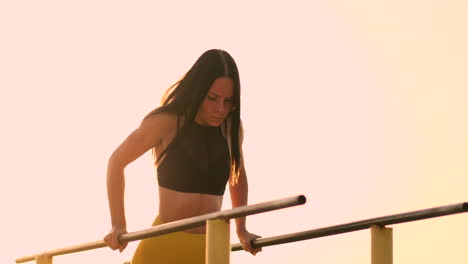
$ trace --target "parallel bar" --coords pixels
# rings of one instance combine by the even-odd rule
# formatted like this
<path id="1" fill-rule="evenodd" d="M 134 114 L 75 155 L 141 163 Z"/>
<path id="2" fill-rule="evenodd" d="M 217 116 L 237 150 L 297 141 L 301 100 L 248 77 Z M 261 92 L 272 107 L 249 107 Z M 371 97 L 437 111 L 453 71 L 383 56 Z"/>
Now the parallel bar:
<path id="1" fill-rule="evenodd" d="M 266 238 L 262 238 L 252 241 L 252 245 L 254 248 L 263 247 L 299 241 L 303 240 L 334 235 L 366 229 L 370 228 L 373 225 L 383 226 L 432 218 L 442 216 L 466 212 L 468 211 L 468 202 L 438 207 L 393 215 L 369 219 L 360 221 L 323 228 L 300 232 L 293 233 Z M 242 245 L 238 243 L 231 246 L 231 251 L 237 251 L 242 250 Z"/>
<path id="2" fill-rule="evenodd" d="M 230 219 L 279 209 L 304 204 L 306 200 L 305 196 L 301 195 L 292 197 L 248 206 L 237 207 L 233 209 L 211 213 L 168 223 L 150 228 L 145 230 L 129 233 L 120 237 L 121 242 L 128 242 L 147 238 L 155 236 L 183 230 L 204 225 L 206 220 L 223 219 Z"/>
<path id="3" fill-rule="evenodd" d="M 151 228 L 122 235 L 120 237 L 120 242 L 129 242 L 166 234 L 204 225 L 207 220 L 220 219 L 231 219 L 264 212 L 271 211 L 298 205 L 305 204 L 307 198 L 303 195 L 302 195 L 251 205 L 239 207 L 233 209 L 216 212 L 172 222 L 156 226 Z M 46 254 L 50 256 L 54 256 L 78 252 L 105 247 L 106 247 L 105 243 L 101 240 L 82 244 L 53 250 L 42 253 L 16 259 L 16 263 L 20 263 L 34 260 L 39 256 Z"/>
<path id="4" fill-rule="evenodd" d="M 102 241 L 104 240 L 98 240 L 100 241 L 95 241 L 68 247 L 56 249 L 37 254 L 24 257 L 15 259 L 16 263 L 20 263 L 35 260 L 37 256 L 38 257 L 42 255 L 55 256 L 73 253 L 77 252 L 84 251 L 101 248 L 106 247 L 106 244 Z"/>

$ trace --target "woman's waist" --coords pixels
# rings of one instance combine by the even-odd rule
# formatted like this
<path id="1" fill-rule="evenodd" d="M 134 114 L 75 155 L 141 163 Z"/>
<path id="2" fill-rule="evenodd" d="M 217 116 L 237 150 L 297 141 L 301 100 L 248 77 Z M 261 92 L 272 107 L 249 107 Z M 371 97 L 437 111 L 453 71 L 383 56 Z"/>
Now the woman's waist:
<path id="1" fill-rule="evenodd" d="M 159 215 L 162 222 L 166 223 L 206 214 L 219 211 L 222 205 L 222 196 L 211 195 L 195 193 L 186 193 L 174 191 L 163 187 L 159 187 Z M 204 232 L 204 225 L 203 228 L 195 228 L 199 231 L 196 233 Z"/>
<path id="2" fill-rule="evenodd" d="M 202 227 L 198 227 L 169 233 L 169 234 L 172 238 L 176 237 L 181 239 L 181 241 L 183 241 L 188 238 L 189 239 L 197 239 L 201 238 L 201 239 L 205 240 L 204 236 L 206 232 L 205 226 L 200 226 Z M 162 220 L 160 215 L 159 214 L 153 222 L 153 226 L 156 226 L 168 223 L 169 222 L 165 222 Z"/>
<path id="3" fill-rule="evenodd" d="M 159 216 L 160 223 L 168 223 L 185 219 L 205 214 L 206 213 L 194 212 L 195 211 L 187 212 L 187 211 L 182 213 L 178 212 L 171 211 L 165 210 L 160 208 L 158 218 Z M 182 232 L 197 234 L 202 234 L 206 233 L 206 225 L 204 224 L 202 225 L 197 227 L 184 230 Z"/>

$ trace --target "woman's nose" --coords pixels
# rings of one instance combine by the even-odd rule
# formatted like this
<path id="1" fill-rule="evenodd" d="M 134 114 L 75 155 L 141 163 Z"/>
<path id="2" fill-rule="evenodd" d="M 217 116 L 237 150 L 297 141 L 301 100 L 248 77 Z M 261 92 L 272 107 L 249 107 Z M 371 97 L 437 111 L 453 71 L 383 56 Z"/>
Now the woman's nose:
<path id="1" fill-rule="evenodd" d="M 225 109 L 224 101 L 220 100 L 221 101 L 217 102 L 216 107 L 216 111 L 219 113 L 224 113 Z"/>

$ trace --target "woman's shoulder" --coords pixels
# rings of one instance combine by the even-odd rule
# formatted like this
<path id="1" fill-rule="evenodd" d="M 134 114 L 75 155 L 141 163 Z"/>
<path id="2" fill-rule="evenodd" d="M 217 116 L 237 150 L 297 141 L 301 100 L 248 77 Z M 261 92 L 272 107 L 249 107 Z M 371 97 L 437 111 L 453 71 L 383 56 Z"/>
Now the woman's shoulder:
<path id="1" fill-rule="evenodd" d="M 153 128 L 155 128 L 159 130 L 172 130 L 177 128 L 179 120 L 178 114 L 176 112 L 170 111 L 153 111 L 144 118 L 141 124 L 142 127 Z"/>

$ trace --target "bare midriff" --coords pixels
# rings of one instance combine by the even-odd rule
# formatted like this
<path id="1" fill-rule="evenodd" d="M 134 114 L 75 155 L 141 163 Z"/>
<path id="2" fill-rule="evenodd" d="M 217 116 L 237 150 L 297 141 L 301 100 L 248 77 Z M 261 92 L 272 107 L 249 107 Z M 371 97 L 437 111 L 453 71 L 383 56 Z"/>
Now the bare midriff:
<path id="1" fill-rule="evenodd" d="M 171 222 L 183 219 L 219 211 L 222 205 L 223 197 L 222 195 L 216 195 L 196 193 L 190 193 L 180 192 L 159 186 L 159 218 L 165 223 Z M 185 230 L 184 232 L 201 234 L 206 232 L 206 227 L 204 226 L 194 228 Z"/>

